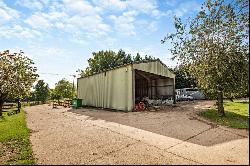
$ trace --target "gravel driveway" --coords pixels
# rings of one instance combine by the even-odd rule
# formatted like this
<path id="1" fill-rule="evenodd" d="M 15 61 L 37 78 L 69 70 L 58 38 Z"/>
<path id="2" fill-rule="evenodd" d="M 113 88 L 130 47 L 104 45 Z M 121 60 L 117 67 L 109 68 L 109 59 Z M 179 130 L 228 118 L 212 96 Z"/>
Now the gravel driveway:
<path id="1" fill-rule="evenodd" d="M 25 108 L 27 124 L 31 131 L 30 139 L 32 144 L 34 154 L 38 164 L 249 164 L 249 142 L 248 131 L 231 129 L 215 125 L 197 117 L 195 112 L 202 110 L 202 107 L 208 107 L 212 104 L 203 100 L 203 102 L 193 103 L 176 108 L 158 112 L 132 112 L 128 113 L 118 112 L 114 112 L 92 109 L 79 109 L 75 110 L 63 108 L 55 109 L 47 105 L 42 105 Z"/>

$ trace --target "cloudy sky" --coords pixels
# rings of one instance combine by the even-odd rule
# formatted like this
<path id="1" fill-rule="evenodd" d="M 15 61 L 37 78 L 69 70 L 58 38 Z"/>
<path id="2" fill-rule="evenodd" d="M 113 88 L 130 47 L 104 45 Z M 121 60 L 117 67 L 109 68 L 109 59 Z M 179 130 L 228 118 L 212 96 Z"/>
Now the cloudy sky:
<path id="1" fill-rule="evenodd" d="M 203 0 L 0 0 L 0 51 L 8 49 L 12 51 L 24 50 L 25 54 L 34 60 L 36 66 L 38 67 L 39 79 L 44 79 L 52 88 L 58 80 L 64 77 L 72 82 L 73 80 L 72 74 L 76 74 L 76 69 L 83 69 L 87 67 L 87 59 L 92 56 L 92 52 L 110 49 L 116 51 L 122 48 L 127 53 L 134 55 L 138 52 L 144 55 L 147 54 L 161 59 L 166 65 L 171 67 L 177 64 L 169 59 L 172 57 L 168 49 L 172 46 L 168 44 L 162 45 L 160 41 L 165 35 L 174 31 L 173 20 L 173 16 L 176 15 L 184 19 L 194 15 L 198 12 Z M 44 73 L 55 73 L 59 75 L 42 74 Z"/>

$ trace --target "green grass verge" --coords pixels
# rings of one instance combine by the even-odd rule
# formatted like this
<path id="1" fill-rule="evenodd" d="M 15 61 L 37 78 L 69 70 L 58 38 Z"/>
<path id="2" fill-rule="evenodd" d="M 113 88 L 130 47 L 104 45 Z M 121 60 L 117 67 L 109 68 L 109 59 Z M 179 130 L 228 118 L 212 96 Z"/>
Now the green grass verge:
<path id="1" fill-rule="evenodd" d="M 3 112 L 3 117 L 0 121 L 0 147 L 2 147 L 0 151 L 0 166 L 1 164 L 8 165 L 30 165 L 35 164 L 30 143 L 29 140 L 29 130 L 27 127 L 25 119 L 25 114 L 23 110 L 23 108 L 20 113 L 10 116 L 7 115 L 7 112 Z"/>
<path id="2" fill-rule="evenodd" d="M 211 109 L 205 112 L 201 112 L 200 115 L 205 118 L 218 123 L 218 124 L 226 126 L 233 128 L 244 129 L 249 129 L 249 98 L 247 101 L 241 100 L 234 100 L 234 102 L 227 100 L 224 101 L 224 107 L 226 116 L 224 117 L 219 117 L 218 114 L 217 110 L 214 108 Z"/>

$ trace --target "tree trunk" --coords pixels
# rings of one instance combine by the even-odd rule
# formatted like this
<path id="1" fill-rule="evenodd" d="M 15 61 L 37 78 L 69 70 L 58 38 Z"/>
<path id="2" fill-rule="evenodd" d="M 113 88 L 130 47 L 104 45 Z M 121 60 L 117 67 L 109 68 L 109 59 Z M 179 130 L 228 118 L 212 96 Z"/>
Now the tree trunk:
<path id="1" fill-rule="evenodd" d="M 0 100 L 0 117 L 2 117 L 2 110 L 3 104 L 4 102 Z"/>
<path id="2" fill-rule="evenodd" d="M 225 115 L 223 103 L 223 94 L 221 90 L 219 90 L 217 94 L 217 99 L 218 113 L 220 117 L 226 116 Z"/>

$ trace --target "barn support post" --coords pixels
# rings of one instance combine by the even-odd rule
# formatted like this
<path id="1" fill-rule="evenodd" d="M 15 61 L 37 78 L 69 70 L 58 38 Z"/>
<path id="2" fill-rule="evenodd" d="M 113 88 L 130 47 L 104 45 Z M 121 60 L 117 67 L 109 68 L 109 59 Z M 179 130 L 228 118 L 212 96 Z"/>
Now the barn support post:
<path id="1" fill-rule="evenodd" d="M 155 80 L 155 93 L 156 99 L 158 99 L 158 95 L 157 90 L 158 82 L 156 78 Z"/>
<path id="2" fill-rule="evenodd" d="M 151 94 L 150 98 L 152 99 L 153 94 L 152 93 L 152 80 L 150 78 L 150 89 L 151 91 L 150 96 Z"/>
<path id="3" fill-rule="evenodd" d="M 175 86 L 175 78 L 173 78 L 173 103 L 176 104 L 176 99 Z"/>

